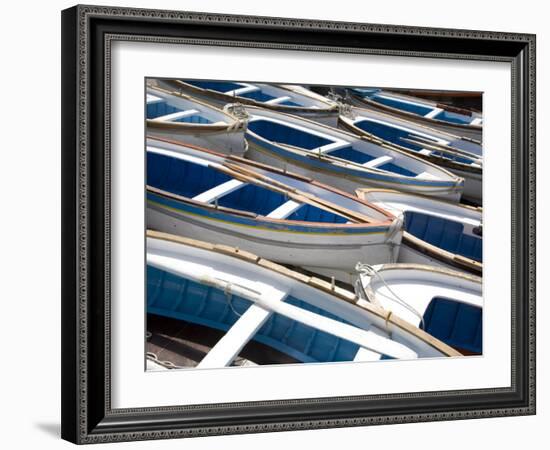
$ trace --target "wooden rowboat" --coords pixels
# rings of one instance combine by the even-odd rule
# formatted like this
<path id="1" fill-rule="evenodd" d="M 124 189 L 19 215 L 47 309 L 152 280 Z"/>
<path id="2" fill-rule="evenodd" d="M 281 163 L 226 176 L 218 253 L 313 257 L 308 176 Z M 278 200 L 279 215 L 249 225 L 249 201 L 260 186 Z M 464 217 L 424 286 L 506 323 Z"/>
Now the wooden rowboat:
<path id="1" fill-rule="evenodd" d="M 246 126 L 245 122 L 220 109 L 201 101 L 177 92 L 171 91 L 157 87 L 147 86 L 146 129 L 148 135 L 166 138 L 189 144 L 206 146 L 220 152 L 230 154 L 243 155 L 246 150 L 246 144 L 244 138 L 244 133 Z"/>
<path id="2" fill-rule="evenodd" d="M 338 105 L 334 102 L 301 86 L 291 85 L 281 85 L 256 83 L 221 81 L 195 80 L 186 79 L 184 80 L 157 80 L 160 84 L 193 96 L 221 107 L 231 103 L 238 103 L 296 115 L 335 127 L 338 119 Z"/>
<path id="3" fill-rule="evenodd" d="M 482 310 L 483 306 L 481 278 L 460 272 L 429 266 L 410 264 L 387 264 L 379 266 L 362 268 L 361 282 L 363 299 L 359 303 L 363 305 L 374 304 L 390 311 L 400 318 L 421 329 L 463 353 L 470 354 L 481 354 L 483 330 Z"/>
<path id="4" fill-rule="evenodd" d="M 354 266 L 359 260 L 375 263 L 396 261 L 402 234 L 402 221 L 393 215 L 354 196 L 305 177 L 235 157 L 229 157 L 208 150 L 158 139 L 149 139 L 147 146 L 147 220 L 149 228 L 238 247 L 278 262 L 299 266 L 351 283 L 355 276 Z"/>
<path id="5" fill-rule="evenodd" d="M 220 368 L 230 366 L 248 341 L 256 341 L 289 355 L 299 362 L 310 363 L 356 361 L 378 361 L 384 359 L 413 359 L 426 357 L 459 356 L 453 349 L 408 323 L 371 304 L 358 307 L 356 295 L 318 279 L 302 275 L 242 250 L 150 231 L 147 234 L 147 309 L 148 313 L 172 318 L 224 331 L 224 335 L 200 362 L 197 368 Z"/>
<path id="6" fill-rule="evenodd" d="M 403 238 L 399 255 L 398 262 L 426 264 L 460 270 L 478 275 L 482 274 L 482 210 L 470 207 L 390 190 L 361 189 L 356 192 L 359 197 L 388 211 L 397 216 L 403 216 L 404 226 Z"/>
<path id="7" fill-rule="evenodd" d="M 482 146 L 472 141 L 461 139 L 460 137 L 381 112 L 371 109 L 349 107 L 344 109 L 339 118 L 339 127 L 377 143 L 383 143 L 394 146 L 406 152 L 417 156 L 447 169 L 465 180 L 462 198 L 478 205 L 482 204 Z"/>
<path id="8" fill-rule="evenodd" d="M 373 143 L 354 134 L 320 124 L 298 117 L 257 108 L 245 106 L 248 123 L 246 137 L 249 146 L 247 157 L 276 167 L 289 169 L 351 193 L 361 187 L 374 187 L 395 189 L 458 201 L 462 193 L 464 180 L 444 169 L 389 145 Z M 238 111 L 238 107 L 232 108 L 227 109 Z"/>
<path id="9" fill-rule="evenodd" d="M 482 130 L 483 120 L 481 114 L 464 109 L 452 107 L 428 100 L 404 95 L 373 88 L 355 88 L 346 90 L 348 100 L 357 107 L 368 107 L 404 118 L 410 121 L 426 125 L 441 131 L 450 133 L 473 140 L 480 144 L 482 140 Z"/>

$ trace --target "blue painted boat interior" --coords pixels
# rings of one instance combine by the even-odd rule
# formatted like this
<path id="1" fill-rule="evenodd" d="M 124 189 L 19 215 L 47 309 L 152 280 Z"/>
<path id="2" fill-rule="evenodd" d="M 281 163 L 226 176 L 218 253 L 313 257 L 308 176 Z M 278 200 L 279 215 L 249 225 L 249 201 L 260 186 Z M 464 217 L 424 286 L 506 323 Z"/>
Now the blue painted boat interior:
<path id="1" fill-rule="evenodd" d="M 146 113 L 147 119 L 153 119 L 178 112 L 181 112 L 182 110 L 168 104 L 164 101 L 160 101 L 156 102 L 152 102 L 147 104 L 147 111 Z M 199 112 L 188 116 L 172 119 L 171 122 L 183 122 L 187 123 L 208 124 L 213 122 L 204 117 Z"/>
<path id="2" fill-rule="evenodd" d="M 147 103 L 147 108 L 146 115 L 147 119 L 153 119 L 170 114 L 174 113 L 179 111 L 179 109 L 169 105 L 164 101 L 154 101 L 156 102 Z"/>
<path id="3" fill-rule="evenodd" d="M 410 149 L 415 151 L 419 151 L 423 148 L 421 146 L 406 142 L 402 138 L 411 138 L 413 139 L 419 136 L 415 134 L 389 125 L 364 119 L 355 122 L 356 126 L 365 132 L 370 133 L 380 138 L 390 142 Z M 422 136 L 425 138 L 435 141 L 436 140 Z"/>
<path id="4" fill-rule="evenodd" d="M 222 197 L 218 200 L 218 204 L 225 207 L 247 211 L 265 216 L 289 200 L 282 194 L 252 184 L 248 184 Z M 304 204 L 295 212 L 286 218 L 290 220 L 298 220 L 312 222 L 335 223 L 347 223 L 347 219 L 328 211 L 323 210 L 308 204 Z"/>
<path id="5" fill-rule="evenodd" d="M 271 95 L 259 90 L 255 91 L 249 92 L 238 95 L 242 97 L 254 100 L 258 102 L 266 102 L 274 99 L 278 97 Z M 299 107 L 304 105 L 294 102 L 296 101 L 287 100 L 277 103 L 278 105 L 289 106 Z"/>
<path id="6" fill-rule="evenodd" d="M 147 185 L 185 197 L 191 198 L 216 186 L 232 179 L 232 178 L 221 172 L 196 164 L 183 160 L 152 152 L 147 152 Z"/>
<path id="7" fill-rule="evenodd" d="M 332 156 L 336 157 L 359 164 L 363 164 L 371 160 L 375 159 L 374 156 L 370 155 L 366 153 L 355 150 L 352 146 L 343 148 L 327 152 Z"/>
<path id="8" fill-rule="evenodd" d="M 299 104 L 293 101 L 289 100 L 285 100 L 285 101 L 278 103 L 278 105 L 290 106 L 295 107 L 299 107 L 304 106 L 306 105 Z"/>
<path id="9" fill-rule="evenodd" d="M 435 119 L 441 120 L 447 122 L 459 124 L 469 124 L 473 118 L 469 116 L 448 111 L 442 111 L 434 116 Z"/>
<path id="10" fill-rule="evenodd" d="M 482 309 L 474 306 L 443 297 L 434 297 L 428 306 L 424 314 L 424 329 L 430 334 L 440 340 L 453 347 L 475 353 L 482 354 Z"/>
<path id="11" fill-rule="evenodd" d="M 372 100 L 383 105 L 391 107 L 415 114 L 417 115 L 424 116 L 434 110 L 434 108 L 426 106 L 405 102 L 398 99 L 385 97 L 376 94 L 370 97 Z"/>
<path id="12" fill-rule="evenodd" d="M 239 95 L 241 97 L 247 98 L 259 102 L 265 102 L 273 99 L 277 97 L 268 94 L 260 90 L 256 90 L 256 91 L 247 92 Z"/>
<path id="13" fill-rule="evenodd" d="M 417 174 L 414 172 L 396 164 L 391 162 L 389 162 L 385 164 L 378 167 L 377 168 L 381 170 L 383 170 L 401 175 L 411 177 L 415 177 Z"/>
<path id="14" fill-rule="evenodd" d="M 418 212 L 405 211 L 405 230 L 418 238 L 447 251 L 481 262 L 482 260 L 482 238 L 463 233 L 464 228 L 463 224 L 451 220 L 433 216 Z"/>
<path id="15" fill-rule="evenodd" d="M 233 82 L 221 81 L 194 80 L 183 80 L 184 82 L 189 84 L 203 89 L 207 89 L 223 93 L 239 89 L 245 87 L 241 84 Z"/>
<path id="16" fill-rule="evenodd" d="M 423 149 L 423 147 L 406 141 L 404 139 L 409 138 L 414 139 L 419 137 L 419 135 L 385 124 L 363 119 L 354 123 L 359 128 L 389 142 L 396 144 L 417 152 Z M 465 164 L 470 164 L 474 161 L 468 158 L 434 151 L 432 154 L 433 155 Z M 437 142 L 436 140 L 423 135 L 422 138 Z"/>
<path id="17" fill-rule="evenodd" d="M 175 122 L 186 123 L 203 124 L 209 124 L 213 122 L 199 114 L 193 114 L 188 116 L 177 118 L 170 121 Z"/>
<path id="18" fill-rule="evenodd" d="M 232 179 L 231 177 L 217 170 L 188 161 L 152 152 L 147 152 L 147 182 L 149 186 L 189 198 L 193 197 Z M 286 202 L 288 198 L 281 194 L 253 184 L 244 184 L 243 186 L 219 198 L 218 205 L 239 210 L 246 211 L 265 216 Z M 321 209 L 309 204 L 303 204 L 286 219 L 300 221 L 330 223 L 346 223 L 348 219 L 328 211 Z"/>
<path id="19" fill-rule="evenodd" d="M 283 124 L 260 119 L 249 122 L 248 129 L 260 136 L 272 142 L 286 144 L 305 149 L 310 150 L 336 142 Z M 375 158 L 375 157 L 357 149 L 350 145 L 350 146 L 326 152 L 326 154 L 359 164 L 363 164 Z M 418 174 L 393 163 L 389 162 L 377 168 L 398 174 L 414 177 Z"/>
<path id="20" fill-rule="evenodd" d="M 248 130 L 249 130 L 269 141 L 286 144 L 310 150 L 333 143 L 334 141 L 288 126 L 267 120 L 262 119 L 258 119 L 248 123 Z"/>
<path id="21" fill-rule="evenodd" d="M 151 266 L 147 266 L 147 313 L 169 317 L 225 331 L 229 330 L 252 303 L 246 299 L 235 295 L 227 296 L 222 290 L 202 284 Z M 325 362 L 350 361 L 354 359 L 359 347 L 355 344 L 274 313 L 270 317 L 252 339 L 274 348 L 302 362 Z M 290 295 L 285 301 L 290 304 L 341 322 L 348 323 L 336 316 Z M 382 359 L 388 359 L 385 355 Z"/>

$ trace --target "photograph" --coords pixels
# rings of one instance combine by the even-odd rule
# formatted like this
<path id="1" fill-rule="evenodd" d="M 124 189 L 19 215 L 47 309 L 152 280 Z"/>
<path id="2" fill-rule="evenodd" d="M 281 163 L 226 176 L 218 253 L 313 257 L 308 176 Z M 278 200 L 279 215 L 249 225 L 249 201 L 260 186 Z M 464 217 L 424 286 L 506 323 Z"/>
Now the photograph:
<path id="1" fill-rule="evenodd" d="M 536 153 L 537 33 L 543 29 L 517 15 L 504 22 L 482 6 L 422 22 L 418 5 L 405 2 L 382 16 L 370 8 L 311 8 L 295 2 L 276 15 L 255 3 L 255 11 L 231 12 L 232 4 L 154 9 L 127 6 L 75 5 L 61 11 L 61 317 L 61 438 L 79 444 L 162 440 L 261 434 L 253 445 L 299 448 L 324 429 L 337 436 L 328 446 L 352 440 L 352 429 L 371 428 L 360 440 L 387 445 L 389 427 L 407 426 L 413 433 L 390 433 L 396 445 L 449 442 L 463 447 L 495 437 L 521 447 L 522 433 L 510 434 L 509 424 L 537 413 L 536 296 Z M 301 443 L 280 444 L 274 434 L 305 436 Z M 17 187 L 22 171 L 12 171 Z M 469 439 L 447 440 L 452 433 Z"/>
<path id="2" fill-rule="evenodd" d="M 364 86 L 271 83 L 256 81 L 147 77 L 144 81 L 145 230 L 144 235 L 146 276 L 144 366 L 147 371 L 238 368 L 242 370 L 265 365 L 316 363 L 370 363 L 398 359 L 482 357 L 483 353 L 483 92 L 370 86 L 366 77 Z"/>

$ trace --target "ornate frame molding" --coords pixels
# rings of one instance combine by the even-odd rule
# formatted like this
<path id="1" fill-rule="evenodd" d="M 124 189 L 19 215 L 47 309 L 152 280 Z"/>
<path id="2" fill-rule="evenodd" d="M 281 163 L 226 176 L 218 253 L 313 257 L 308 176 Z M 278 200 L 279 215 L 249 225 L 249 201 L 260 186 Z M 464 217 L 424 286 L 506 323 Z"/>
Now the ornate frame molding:
<path id="1" fill-rule="evenodd" d="M 71 381 L 63 389 L 62 433 L 64 438 L 79 443 L 90 443 L 322 428 L 535 414 L 535 35 L 523 34 L 294 19 L 91 6 L 77 6 L 63 12 L 63 191 L 63 378 Z M 523 305 L 515 304 L 512 313 L 513 336 L 519 333 L 526 339 L 522 347 L 512 345 L 512 386 L 508 388 L 412 394 L 342 397 L 284 401 L 115 410 L 111 409 L 110 390 L 110 91 L 111 43 L 116 40 L 232 46 L 461 59 L 475 59 L 510 62 L 512 66 L 512 145 L 514 154 L 512 171 L 522 173 L 512 177 L 513 214 L 512 225 L 512 247 L 521 249 L 512 262 L 512 297 Z M 274 30 L 290 32 L 329 31 L 339 36 L 354 33 L 378 38 L 401 37 L 468 41 L 472 48 L 483 42 L 497 42 L 510 53 L 447 53 L 438 50 L 434 43 L 433 50 L 356 47 L 211 38 L 154 36 L 138 33 L 114 32 L 106 27 L 100 31 L 92 30 L 100 20 L 112 21 L 116 32 L 119 23 L 131 22 L 145 27 L 154 22 L 177 27 L 193 26 L 204 27 L 238 26 L 246 28 L 252 36 L 256 30 Z M 422 403 L 423 398 L 457 397 L 464 401 L 480 395 L 514 394 L 517 401 L 480 408 L 426 411 L 384 414 L 373 412 L 303 420 L 277 420 L 269 422 L 200 425 L 183 419 L 174 426 L 168 425 L 171 416 L 191 411 L 202 411 L 202 423 L 210 410 L 223 408 L 242 411 L 243 406 L 280 409 L 286 406 L 320 406 L 358 400 L 374 402 L 396 398 L 404 404 Z M 98 83 L 103 83 L 104 122 L 99 133 L 90 111 L 95 108 L 90 92 L 96 94 Z M 103 274 L 101 292 L 97 298 L 103 298 L 102 324 L 90 318 L 97 310 L 91 311 L 92 295 L 98 295 L 95 281 L 99 276 Z M 103 143 L 103 154 L 98 163 L 91 153 L 90 139 Z M 97 363 L 96 347 L 101 342 L 103 346 L 104 365 L 100 371 L 89 370 Z M 102 407 L 89 399 L 98 392 L 98 386 L 103 386 Z M 527 191 L 518 190 L 520 176 L 528 187 Z M 528 294 L 520 299 L 513 294 L 522 291 Z M 97 81 L 98 74 L 104 70 L 104 79 Z M 521 330 L 515 329 L 519 320 L 523 320 Z M 518 361 L 523 373 L 515 373 Z M 100 59 L 98 41 L 104 48 Z M 100 231 L 97 225 L 99 220 L 104 222 Z M 523 318 L 516 315 L 524 307 Z"/>

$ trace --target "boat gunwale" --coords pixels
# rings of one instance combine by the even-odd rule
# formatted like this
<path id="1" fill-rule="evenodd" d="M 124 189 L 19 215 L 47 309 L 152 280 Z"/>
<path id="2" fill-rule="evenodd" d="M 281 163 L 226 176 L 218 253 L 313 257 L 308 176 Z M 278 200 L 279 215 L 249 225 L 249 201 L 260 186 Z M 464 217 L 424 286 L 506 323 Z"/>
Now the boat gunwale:
<path id="1" fill-rule="evenodd" d="M 431 196 L 425 195 L 418 193 L 412 193 L 399 191 L 395 189 L 376 188 L 372 188 L 359 188 L 355 191 L 357 196 L 363 200 L 369 202 L 363 195 L 374 192 L 383 192 L 402 195 L 418 197 L 426 200 L 444 203 L 450 205 L 448 206 L 463 208 L 471 210 L 475 212 L 480 212 L 482 215 L 483 209 L 481 206 L 473 206 L 455 202 L 444 199 L 435 199 Z"/>
<path id="2" fill-rule="evenodd" d="M 190 198 L 155 188 L 151 186 L 147 185 L 145 190 L 159 196 L 168 198 L 175 201 L 192 205 L 197 207 L 229 214 L 241 216 L 255 220 L 259 222 L 271 223 L 275 225 L 281 225 L 294 226 L 306 228 L 311 228 L 313 227 L 328 230 L 340 230 L 349 229 L 353 230 L 375 228 L 388 228 L 385 230 L 378 230 L 375 232 L 388 232 L 397 218 L 390 221 L 380 222 L 339 223 L 313 222 L 285 219 L 280 219 L 268 217 L 243 210 L 239 210 L 225 207 L 209 203 L 199 202 Z"/>
<path id="3" fill-rule="evenodd" d="M 224 101 L 228 104 L 233 103 L 241 103 L 247 105 L 258 107 L 262 107 L 268 109 L 282 112 L 287 111 L 295 113 L 318 113 L 318 115 L 325 115 L 329 116 L 333 114 L 337 117 L 338 111 L 338 106 L 331 103 L 328 99 L 323 103 L 327 106 L 323 108 L 307 106 L 299 106 L 272 104 L 261 102 L 238 95 L 234 96 L 209 89 L 201 88 L 190 84 L 179 79 L 170 79 L 183 86 L 182 89 L 188 90 L 197 95 L 201 95 L 212 98 L 216 100 Z M 274 86 L 280 89 L 296 93 L 279 85 L 274 84 Z M 321 102 L 321 100 L 316 98 L 310 97 L 305 94 L 300 94 L 313 100 Z M 245 83 L 254 84 L 254 82 L 242 82 Z M 267 84 L 265 83 L 256 83 L 259 84 Z M 206 80 L 198 80 L 201 81 L 208 81 Z"/>
<path id="4" fill-rule="evenodd" d="M 477 284 L 482 285 L 482 277 L 468 273 L 463 272 L 452 269 L 424 264 L 410 263 L 385 263 L 383 264 L 375 265 L 374 267 L 377 273 L 384 271 L 399 270 L 413 270 L 421 272 L 431 272 L 439 274 L 463 279 Z"/>
<path id="5" fill-rule="evenodd" d="M 357 303 L 360 299 L 357 295 L 316 277 L 305 275 L 241 249 L 225 245 L 215 244 L 162 232 L 146 229 L 146 237 L 188 246 L 226 255 L 254 264 L 283 276 L 287 277 L 334 296 L 341 300 L 354 305 L 384 320 L 386 324 L 391 324 L 412 335 L 448 357 L 464 356 L 455 349 L 389 311 L 379 306 L 372 304 Z"/>

